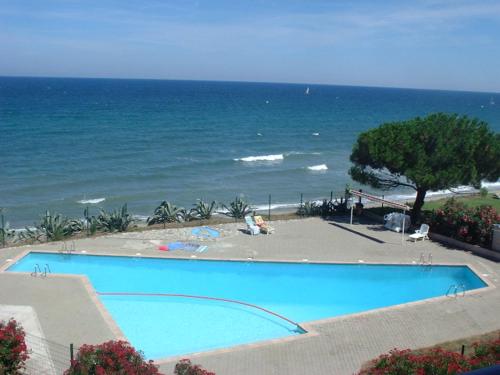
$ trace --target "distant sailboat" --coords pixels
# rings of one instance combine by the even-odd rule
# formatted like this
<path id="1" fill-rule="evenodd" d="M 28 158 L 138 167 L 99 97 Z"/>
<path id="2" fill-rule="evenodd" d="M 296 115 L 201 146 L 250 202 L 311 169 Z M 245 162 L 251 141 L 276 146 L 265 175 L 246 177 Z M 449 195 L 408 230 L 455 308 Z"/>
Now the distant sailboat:
<path id="1" fill-rule="evenodd" d="M 310 88 L 308 86 L 305 91 L 305 95 L 309 95 L 310 92 Z"/>
<path id="2" fill-rule="evenodd" d="M 490 99 L 490 105 L 495 105 L 495 102 L 492 96 Z"/>

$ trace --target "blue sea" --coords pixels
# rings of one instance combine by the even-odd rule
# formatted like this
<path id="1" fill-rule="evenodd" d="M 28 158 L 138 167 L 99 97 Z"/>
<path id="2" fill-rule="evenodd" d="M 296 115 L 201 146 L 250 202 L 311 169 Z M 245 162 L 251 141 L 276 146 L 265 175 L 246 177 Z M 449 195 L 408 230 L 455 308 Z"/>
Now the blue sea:
<path id="1" fill-rule="evenodd" d="M 321 85 L 193 81 L 0 77 L 0 205 L 12 227 L 30 225 L 47 209 L 81 218 L 85 206 L 110 209 L 128 203 L 131 213 L 147 217 L 163 199 L 190 208 L 199 198 L 227 203 L 241 194 L 255 206 L 266 206 L 270 194 L 274 208 L 299 202 L 301 192 L 307 201 L 341 194 L 346 184 L 353 184 L 348 175 L 350 151 L 359 133 L 387 122 L 408 119 L 440 111 L 464 114 L 486 121 L 496 132 L 500 131 L 500 94 Z M 386 194 L 407 194 L 399 191 Z"/>

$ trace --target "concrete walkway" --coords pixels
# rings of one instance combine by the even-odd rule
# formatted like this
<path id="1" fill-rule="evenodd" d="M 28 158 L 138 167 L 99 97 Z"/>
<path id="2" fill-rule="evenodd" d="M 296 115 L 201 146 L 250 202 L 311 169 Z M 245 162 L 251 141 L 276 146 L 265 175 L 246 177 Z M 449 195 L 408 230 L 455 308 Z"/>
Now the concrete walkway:
<path id="1" fill-rule="evenodd" d="M 344 222 L 330 222 L 315 218 L 272 223 L 276 230 L 273 235 L 250 236 L 242 232 L 244 224 L 229 224 L 219 226 L 224 236 L 216 241 L 205 241 L 209 249 L 203 253 L 196 253 L 197 258 L 226 259 L 239 259 L 308 261 L 395 263 L 411 264 L 418 261 L 421 253 L 432 253 L 434 264 L 468 264 L 494 287 L 458 298 L 442 298 L 342 317 L 314 324 L 313 328 L 318 334 L 292 340 L 249 345 L 190 356 L 193 361 L 218 374 L 351 374 L 357 371 L 362 363 L 394 348 L 416 348 L 500 329 L 500 292 L 497 287 L 500 279 L 500 265 L 465 252 L 444 247 L 430 241 L 416 243 L 402 242 L 401 235 L 381 229 L 380 225 L 367 223 L 350 226 Z M 116 331 L 96 306 L 80 278 L 49 277 L 45 280 L 34 280 L 28 275 L 0 273 L 0 303 L 30 305 L 36 310 L 46 337 L 57 342 L 96 343 L 116 337 Z M 152 241 L 164 243 L 189 237 L 188 230 L 157 230 L 119 234 L 76 241 L 76 252 L 83 251 L 89 254 L 115 254 L 187 258 L 194 254 L 180 251 L 162 253 Z M 16 256 L 29 249 L 58 251 L 62 244 L 53 243 L 26 247 L 0 250 L 0 267 Z M 175 361 L 160 362 L 163 373 L 171 373 Z"/>

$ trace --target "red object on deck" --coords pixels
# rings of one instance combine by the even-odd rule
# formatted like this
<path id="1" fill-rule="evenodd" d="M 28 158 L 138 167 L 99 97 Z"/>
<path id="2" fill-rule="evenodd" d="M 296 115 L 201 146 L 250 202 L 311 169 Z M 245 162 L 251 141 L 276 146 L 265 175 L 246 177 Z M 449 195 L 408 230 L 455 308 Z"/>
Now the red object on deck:
<path id="1" fill-rule="evenodd" d="M 167 245 L 162 245 L 158 247 L 158 250 L 164 251 L 168 251 L 169 249 Z"/>

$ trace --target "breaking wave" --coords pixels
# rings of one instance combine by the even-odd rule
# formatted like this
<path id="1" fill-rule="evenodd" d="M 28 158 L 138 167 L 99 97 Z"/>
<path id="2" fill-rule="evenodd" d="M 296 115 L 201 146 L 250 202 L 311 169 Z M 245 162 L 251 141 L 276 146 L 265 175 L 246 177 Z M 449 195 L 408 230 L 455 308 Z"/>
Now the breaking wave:
<path id="1" fill-rule="evenodd" d="M 102 202 L 106 200 L 105 198 L 96 198 L 94 199 L 85 199 L 77 201 L 77 203 L 84 204 L 97 204 Z"/>
<path id="2" fill-rule="evenodd" d="M 240 158 L 233 159 L 236 161 L 250 162 L 261 161 L 272 161 L 283 160 L 285 155 L 281 154 L 275 154 L 273 155 L 252 156 L 251 156 Z"/>
<path id="3" fill-rule="evenodd" d="M 308 166 L 307 169 L 313 171 L 321 171 L 328 170 L 328 168 L 326 164 L 319 164 L 321 165 Z"/>

